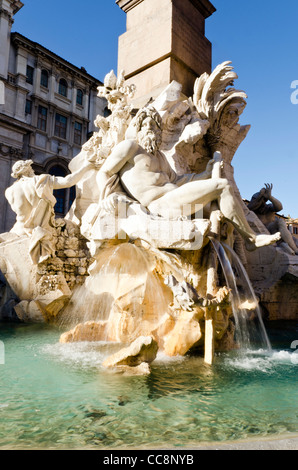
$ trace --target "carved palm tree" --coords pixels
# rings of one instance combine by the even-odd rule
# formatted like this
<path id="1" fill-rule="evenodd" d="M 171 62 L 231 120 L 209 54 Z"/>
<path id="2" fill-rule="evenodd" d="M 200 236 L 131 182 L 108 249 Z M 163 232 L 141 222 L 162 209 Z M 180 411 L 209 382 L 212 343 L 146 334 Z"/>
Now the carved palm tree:
<path id="1" fill-rule="evenodd" d="M 246 105 L 246 100 L 247 96 L 245 92 L 233 88 L 234 82 L 238 77 L 233 68 L 230 61 L 226 61 L 216 67 L 210 75 L 205 73 L 198 78 L 195 83 L 194 88 L 193 102 L 201 118 L 209 120 L 210 126 L 206 136 L 206 140 L 212 151 L 219 150 L 223 153 L 225 161 L 231 161 L 236 150 L 246 136 L 250 126 L 240 126 L 238 123 L 239 117 L 242 113 Z M 227 145 L 229 145 L 229 157 L 225 152 Z"/>

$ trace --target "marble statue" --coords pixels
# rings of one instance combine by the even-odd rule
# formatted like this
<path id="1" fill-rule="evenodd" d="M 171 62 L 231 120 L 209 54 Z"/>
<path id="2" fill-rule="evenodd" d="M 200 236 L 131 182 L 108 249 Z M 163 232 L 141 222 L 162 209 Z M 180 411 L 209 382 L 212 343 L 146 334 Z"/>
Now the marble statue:
<path id="1" fill-rule="evenodd" d="M 151 214 L 167 219 L 176 219 L 194 214 L 198 205 L 205 206 L 212 201 L 218 201 L 219 208 L 224 218 L 231 222 L 244 238 L 249 249 L 253 249 L 275 243 L 280 237 L 279 233 L 268 235 L 256 235 L 251 229 L 227 179 L 212 176 L 214 160 L 209 161 L 204 173 L 192 173 L 179 176 L 173 171 L 165 157 L 159 149 L 161 143 L 162 123 L 160 114 L 151 106 L 140 109 L 133 123 L 136 129 L 136 140 L 127 139 L 117 145 L 101 167 L 96 178 L 98 185 L 106 195 L 106 189 L 110 184 L 114 186 L 118 178 L 121 185 L 128 197 L 136 201 L 149 210 Z M 104 205 L 108 209 L 116 206 L 117 193 L 110 192 Z"/>
<path id="2" fill-rule="evenodd" d="M 55 218 L 54 207 L 56 203 L 56 199 L 53 195 L 53 190 L 63 188 L 68 188 L 76 184 L 83 176 L 87 171 L 93 168 L 93 164 L 88 162 L 78 171 L 65 177 L 58 177 L 46 174 L 36 175 L 32 168 L 32 160 L 17 161 L 12 168 L 12 177 L 18 180 L 13 185 L 6 190 L 5 195 L 12 209 L 16 214 L 16 222 L 10 232 L 19 236 L 28 235 L 31 241 L 30 248 L 30 255 L 33 263 L 37 264 L 52 256 L 55 256 L 56 233 L 55 228 L 57 225 Z"/>
<path id="3" fill-rule="evenodd" d="M 272 196 L 272 192 L 273 184 L 265 184 L 265 187 L 258 192 L 254 194 L 248 204 L 248 208 L 256 214 L 271 234 L 279 232 L 281 235 L 280 246 L 290 254 L 298 255 L 298 247 L 295 242 L 294 238 L 289 231 L 284 220 L 275 214 L 283 209 L 282 203 L 279 200 Z"/>

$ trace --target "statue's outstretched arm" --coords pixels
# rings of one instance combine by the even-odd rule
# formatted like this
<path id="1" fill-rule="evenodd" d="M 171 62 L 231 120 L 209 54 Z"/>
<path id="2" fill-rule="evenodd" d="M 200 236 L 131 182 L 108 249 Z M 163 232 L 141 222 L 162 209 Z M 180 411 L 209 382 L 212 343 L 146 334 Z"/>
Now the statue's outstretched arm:
<path id="1" fill-rule="evenodd" d="M 94 163 L 90 162 L 86 162 L 86 164 L 78 170 L 75 172 L 70 174 L 65 177 L 56 177 L 54 178 L 53 189 L 57 189 L 66 188 L 76 185 L 79 182 L 86 172 L 90 170 L 95 168 Z"/>
<path id="2" fill-rule="evenodd" d="M 278 212 L 282 210 L 283 208 L 283 206 L 281 202 L 277 199 L 272 196 L 271 196 L 269 200 L 271 201 L 274 212 Z"/>
<path id="3" fill-rule="evenodd" d="M 104 176 L 105 181 L 107 176 L 109 179 L 112 175 L 116 174 L 133 155 L 138 147 L 138 144 L 134 141 L 127 140 L 122 142 L 117 146 L 115 148 L 111 154 L 107 159 L 101 168 L 99 173 Z M 95 169 L 95 163 L 88 161 L 80 169 L 75 172 L 70 174 L 65 177 L 55 177 L 53 185 L 53 189 L 58 189 L 71 187 L 79 182 L 86 172 L 92 169 Z"/>

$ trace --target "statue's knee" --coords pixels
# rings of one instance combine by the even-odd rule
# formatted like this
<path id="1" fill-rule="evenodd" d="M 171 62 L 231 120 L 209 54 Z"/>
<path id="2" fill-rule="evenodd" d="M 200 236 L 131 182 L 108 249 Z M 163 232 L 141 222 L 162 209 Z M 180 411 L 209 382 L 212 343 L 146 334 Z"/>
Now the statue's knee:
<path id="1" fill-rule="evenodd" d="M 284 220 L 277 217 L 276 216 L 276 220 L 278 229 L 283 230 L 283 229 L 287 229 L 288 230 L 286 223 Z"/>

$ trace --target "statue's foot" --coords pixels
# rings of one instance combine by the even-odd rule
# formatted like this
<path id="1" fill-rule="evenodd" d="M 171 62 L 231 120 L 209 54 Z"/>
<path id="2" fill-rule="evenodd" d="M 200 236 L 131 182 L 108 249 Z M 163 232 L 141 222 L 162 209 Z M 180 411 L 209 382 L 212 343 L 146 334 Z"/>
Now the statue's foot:
<path id="1" fill-rule="evenodd" d="M 275 243 L 281 239 L 281 235 L 279 231 L 276 233 L 271 235 L 264 234 L 256 235 L 254 240 L 250 240 L 250 239 L 246 240 L 245 243 L 246 248 L 248 251 L 252 251 L 256 249 L 261 247 L 270 245 Z"/>

